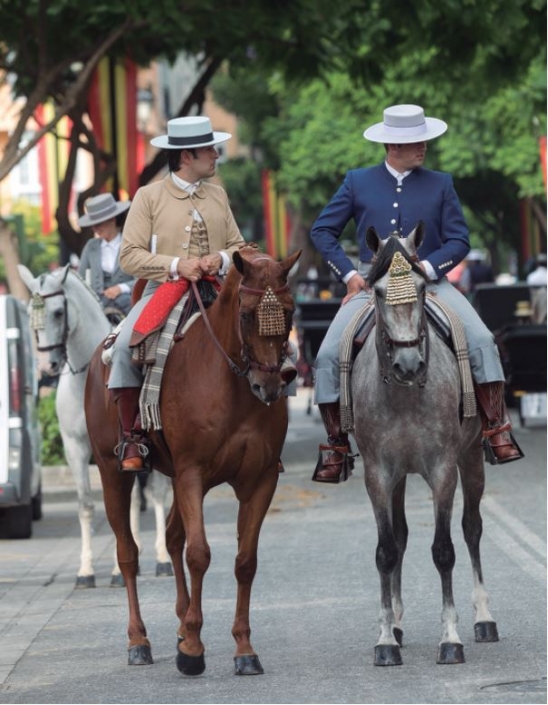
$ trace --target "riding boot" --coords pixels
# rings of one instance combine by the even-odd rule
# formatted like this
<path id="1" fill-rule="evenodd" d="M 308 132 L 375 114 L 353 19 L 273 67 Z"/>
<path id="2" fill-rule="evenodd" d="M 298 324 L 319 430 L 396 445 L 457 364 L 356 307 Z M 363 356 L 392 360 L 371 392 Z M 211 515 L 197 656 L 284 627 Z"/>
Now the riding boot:
<path id="1" fill-rule="evenodd" d="M 330 403 L 318 404 L 320 412 L 328 437 L 327 444 L 320 444 L 318 462 L 312 477 L 313 481 L 328 483 L 338 483 L 346 480 L 351 476 L 354 465 L 354 457 L 351 452 L 350 442 L 347 434 L 341 431 L 340 414 L 340 405 L 338 401 Z"/>
<path id="2" fill-rule="evenodd" d="M 493 465 L 505 463 L 521 459 L 524 455 L 511 433 L 511 424 L 507 412 L 504 397 L 504 381 L 475 384 L 475 389 L 482 421 L 483 441 L 486 458 Z"/>
<path id="3" fill-rule="evenodd" d="M 111 390 L 111 396 L 117 407 L 121 431 L 120 443 L 116 446 L 115 452 L 119 459 L 119 471 L 139 472 L 145 469 L 144 460 L 149 452 L 145 443 L 146 439 L 140 423 L 139 406 L 140 388 L 136 387 L 116 388 Z"/>

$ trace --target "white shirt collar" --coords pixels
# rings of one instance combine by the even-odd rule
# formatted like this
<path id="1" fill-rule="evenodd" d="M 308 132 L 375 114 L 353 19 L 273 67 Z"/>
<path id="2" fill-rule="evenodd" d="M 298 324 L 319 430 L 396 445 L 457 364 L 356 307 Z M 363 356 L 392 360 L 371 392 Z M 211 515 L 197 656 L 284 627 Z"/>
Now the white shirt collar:
<path id="1" fill-rule="evenodd" d="M 120 246 L 121 242 L 121 234 L 119 231 L 116 236 L 110 241 L 105 240 L 101 238 L 101 247 L 104 248 L 110 247 L 111 248 L 115 248 Z"/>
<path id="2" fill-rule="evenodd" d="M 179 177 L 173 172 L 171 172 L 172 179 L 175 184 L 180 188 L 186 191 L 191 194 L 198 188 L 201 182 L 199 181 L 195 183 L 191 183 L 184 180 Z"/>
<path id="3" fill-rule="evenodd" d="M 398 185 L 401 185 L 402 181 L 410 174 L 412 170 L 408 170 L 404 172 L 399 172 L 395 169 L 389 164 L 385 160 L 385 165 L 390 174 L 396 178 L 398 182 Z"/>

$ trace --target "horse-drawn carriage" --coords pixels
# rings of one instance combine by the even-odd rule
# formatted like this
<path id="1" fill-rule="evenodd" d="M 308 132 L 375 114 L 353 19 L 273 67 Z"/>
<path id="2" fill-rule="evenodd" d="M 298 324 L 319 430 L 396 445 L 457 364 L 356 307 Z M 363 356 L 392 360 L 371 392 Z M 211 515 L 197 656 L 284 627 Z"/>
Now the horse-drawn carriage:
<path id="1" fill-rule="evenodd" d="M 473 301 L 475 307 L 486 324 L 496 337 L 506 378 L 507 404 L 518 406 L 522 425 L 531 416 L 545 415 L 547 382 L 547 334 L 546 321 L 542 314 L 538 315 L 540 294 L 546 295 L 546 288 L 531 287 L 522 281 L 511 285 L 503 286 L 492 284 L 482 284 L 476 288 Z"/>

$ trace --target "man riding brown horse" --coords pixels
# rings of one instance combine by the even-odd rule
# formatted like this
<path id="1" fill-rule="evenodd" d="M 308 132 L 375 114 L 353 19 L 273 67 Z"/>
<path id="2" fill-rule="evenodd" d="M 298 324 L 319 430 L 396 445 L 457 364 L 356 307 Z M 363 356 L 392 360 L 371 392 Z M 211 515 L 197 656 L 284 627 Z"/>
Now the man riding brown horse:
<path id="1" fill-rule="evenodd" d="M 176 118 L 168 122 L 167 134 L 151 140 L 154 146 L 168 150 L 169 174 L 161 181 L 146 185 L 136 192 L 124 227 L 120 255 L 121 268 L 136 278 L 148 280 L 141 299 L 129 312 L 116 341 L 109 383 L 110 393 L 117 406 L 121 428 L 121 444 L 118 452 L 121 470 L 137 471 L 142 469 L 147 451 L 139 418 L 139 399 L 143 377 L 141 369 L 132 362 L 132 351 L 129 345 L 134 325 L 159 286 L 167 282 L 175 287 L 182 278 L 194 283 L 205 277 L 224 273 L 231 262 L 231 255 L 245 243 L 232 214 L 224 188 L 205 181 L 215 174 L 219 154 L 215 146 L 231 138 L 226 132 L 213 132 L 210 120 L 205 116 Z"/>

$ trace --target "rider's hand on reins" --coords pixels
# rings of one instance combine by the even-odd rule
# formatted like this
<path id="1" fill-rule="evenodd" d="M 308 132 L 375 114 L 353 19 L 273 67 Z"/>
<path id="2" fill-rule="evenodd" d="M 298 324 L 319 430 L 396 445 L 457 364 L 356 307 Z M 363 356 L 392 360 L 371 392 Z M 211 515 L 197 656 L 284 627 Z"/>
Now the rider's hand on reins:
<path id="1" fill-rule="evenodd" d="M 177 266 L 177 271 L 178 275 L 191 281 L 197 281 L 201 279 L 204 272 L 203 272 L 200 259 L 196 257 L 194 257 L 187 259 L 179 259 Z"/>
<path id="2" fill-rule="evenodd" d="M 209 275 L 213 275 L 217 274 L 220 269 L 222 265 L 222 258 L 220 253 L 214 253 L 207 255 L 200 258 L 200 264 L 203 274 Z"/>
<path id="3" fill-rule="evenodd" d="M 341 305 L 345 304 L 352 298 L 361 291 L 369 291 L 369 287 L 366 281 L 357 272 L 347 283 L 347 292 L 346 296 L 342 299 Z"/>

